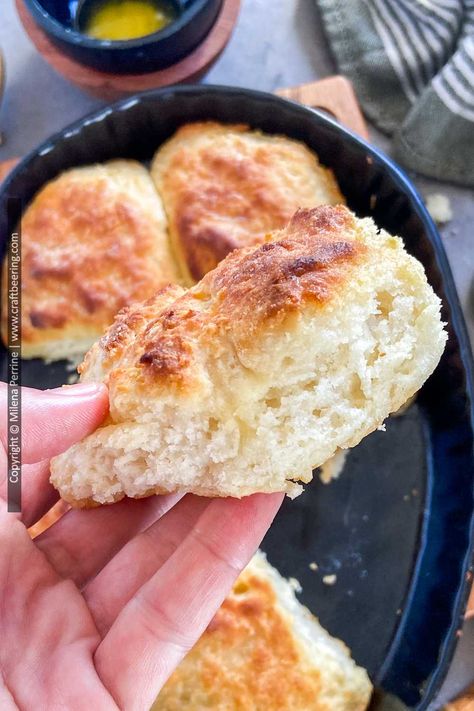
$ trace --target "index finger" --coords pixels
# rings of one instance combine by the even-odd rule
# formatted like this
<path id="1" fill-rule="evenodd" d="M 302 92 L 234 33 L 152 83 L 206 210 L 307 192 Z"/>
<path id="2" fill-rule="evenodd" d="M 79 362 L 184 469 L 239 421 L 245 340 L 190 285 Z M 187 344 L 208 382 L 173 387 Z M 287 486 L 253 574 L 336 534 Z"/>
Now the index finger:
<path id="1" fill-rule="evenodd" d="M 25 387 L 21 388 L 22 442 L 22 464 L 37 463 L 57 455 L 96 429 L 104 418 L 108 409 L 108 395 L 106 387 L 100 383 L 80 383 L 74 385 L 43 391 Z M 0 437 L 5 450 L 7 449 L 6 435 L 7 431 L 7 387 L 5 383 L 0 383 L 0 420 Z"/>
<path id="2" fill-rule="evenodd" d="M 143 585 L 121 612 L 96 651 L 95 661 L 99 674 L 120 708 L 137 709 L 149 708 L 166 680 L 185 654 L 199 638 L 224 600 L 236 578 L 255 552 L 284 499 L 282 494 L 257 494 L 241 499 L 213 499 L 176 551 L 149 581 Z"/>

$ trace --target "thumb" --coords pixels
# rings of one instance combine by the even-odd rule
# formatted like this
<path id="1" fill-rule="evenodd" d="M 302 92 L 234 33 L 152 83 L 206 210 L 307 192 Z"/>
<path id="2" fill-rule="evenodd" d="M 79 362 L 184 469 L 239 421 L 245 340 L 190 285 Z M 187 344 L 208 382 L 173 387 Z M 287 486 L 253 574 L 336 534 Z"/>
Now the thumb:
<path id="1" fill-rule="evenodd" d="M 96 429 L 106 415 L 108 408 L 107 388 L 102 384 L 88 383 L 81 383 L 52 390 L 42 391 L 29 388 L 21 388 L 21 413 L 22 463 L 26 464 L 35 463 L 55 456 Z M 3 400 L 5 404 L 0 415 L 0 433 L 4 446 L 6 443 L 7 413 L 6 397 L 8 388 L 3 384 Z"/>

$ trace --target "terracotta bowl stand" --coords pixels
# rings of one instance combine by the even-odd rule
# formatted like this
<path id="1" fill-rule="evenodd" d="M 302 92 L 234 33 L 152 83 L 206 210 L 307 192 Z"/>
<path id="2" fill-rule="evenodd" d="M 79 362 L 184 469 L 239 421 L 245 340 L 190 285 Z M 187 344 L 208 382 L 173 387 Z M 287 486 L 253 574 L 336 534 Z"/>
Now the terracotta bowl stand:
<path id="1" fill-rule="evenodd" d="M 215 23 L 203 42 L 191 53 L 178 62 L 164 69 L 150 73 L 131 75 L 105 73 L 83 65 L 64 54 L 52 43 L 44 32 L 37 25 L 27 10 L 23 0 L 15 0 L 20 19 L 27 33 L 41 55 L 58 73 L 90 94 L 108 101 L 112 101 L 127 95 L 141 91 L 186 82 L 193 82 L 202 76 L 217 59 L 227 44 L 237 21 L 241 0 L 223 0 L 222 7 Z"/>

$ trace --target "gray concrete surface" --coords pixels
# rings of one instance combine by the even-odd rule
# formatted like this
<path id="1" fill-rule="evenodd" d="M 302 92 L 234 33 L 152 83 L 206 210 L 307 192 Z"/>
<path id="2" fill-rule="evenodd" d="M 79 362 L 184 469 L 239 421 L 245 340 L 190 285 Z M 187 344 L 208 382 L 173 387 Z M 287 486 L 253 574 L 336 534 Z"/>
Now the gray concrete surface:
<path id="1" fill-rule="evenodd" d="M 205 82 L 218 83 L 269 90 L 300 83 L 334 73 L 335 67 L 323 34 L 318 13 L 313 0 L 243 0 L 242 9 L 236 30 L 226 50 L 205 78 Z M 7 75 L 6 91 L 0 111 L 0 127 L 5 141 L 0 148 L 0 159 L 24 154 L 52 133 L 102 104 L 99 100 L 91 98 L 56 74 L 36 52 L 17 19 L 12 0 L 0 0 L 0 46 L 5 56 Z M 416 177 L 414 181 L 425 196 L 433 192 L 442 192 L 450 198 L 454 216 L 451 222 L 440 230 L 454 276 L 470 333 L 474 340 L 474 298 L 472 290 L 474 271 L 474 203 L 472 191 Z M 474 678 L 474 624 L 468 624 L 461 642 L 451 672 L 434 709 Z M 390 142 L 374 130 L 371 140 L 388 151 Z"/>

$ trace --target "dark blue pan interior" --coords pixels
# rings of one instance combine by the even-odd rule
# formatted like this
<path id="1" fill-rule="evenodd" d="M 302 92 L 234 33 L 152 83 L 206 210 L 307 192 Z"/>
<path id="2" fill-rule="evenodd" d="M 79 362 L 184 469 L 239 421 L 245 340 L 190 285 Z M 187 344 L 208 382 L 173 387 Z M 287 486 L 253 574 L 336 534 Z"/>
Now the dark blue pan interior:
<path id="1" fill-rule="evenodd" d="M 471 352 L 453 280 L 439 236 L 416 191 L 404 173 L 385 156 L 320 113 L 267 94 L 236 88 L 198 86 L 166 89 L 131 98 L 92 115 L 64 130 L 24 159 L 3 185 L 0 200 L 19 195 L 25 205 L 44 183 L 68 167 L 120 157 L 150 160 L 156 148 L 184 122 L 206 119 L 249 124 L 271 133 L 281 133 L 302 140 L 319 154 L 322 162 L 334 171 L 351 208 L 361 215 L 372 215 L 378 225 L 404 238 L 407 249 L 424 264 L 429 280 L 443 301 L 443 319 L 448 323 L 449 343 L 439 366 L 406 414 L 388 421 L 387 432 L 376 432 L 350 453 L 343 475 L 327 487 L 316 478 L 301 497 L 284 505 L 263 546 L 272 562 L 286 575 L 296 576 L 303 586 L 301 598 L 331 632 L 349 644 L 356 660 L 367 668 L 375 683 L 400 697 L 410 708 L 425 709 L 441 684 L 451 660 L 468 593 L 471 558 L 473 507 L 473 369 Z M 46 388 L 66 381 L 64 363 L 46 365 L 39 361 L 24 361 L 23 384 Z M 0 219 L 3 249 L 6 237 L 5 208 L 1 204 Z M 333 586 L 324 585 L 322 576 L 335 573 L 338 578 Z M 3 380 L 6 373 L 4 351 L 0 356 Z M 320 566 L 316 572 L 308 566 L 313 560 Z"/>

